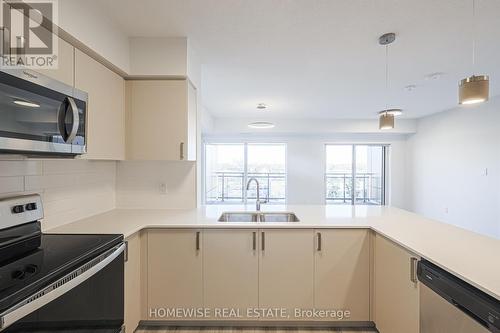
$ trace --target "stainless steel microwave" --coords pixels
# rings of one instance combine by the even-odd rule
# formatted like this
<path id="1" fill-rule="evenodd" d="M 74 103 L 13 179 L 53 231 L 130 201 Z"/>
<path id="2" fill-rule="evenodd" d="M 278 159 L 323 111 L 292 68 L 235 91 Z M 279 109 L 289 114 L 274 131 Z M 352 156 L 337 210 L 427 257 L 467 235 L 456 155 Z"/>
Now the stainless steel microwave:
<path id="1" fill-rule="evenodd" d="M 85 153 L 87 136 L 86 131 L 88 94 L 58 81 L 30 70 L 22 69 L 0 69 L 0 153 L 10 153 L 28 155 L 43 155 L 72 156 Z"/>

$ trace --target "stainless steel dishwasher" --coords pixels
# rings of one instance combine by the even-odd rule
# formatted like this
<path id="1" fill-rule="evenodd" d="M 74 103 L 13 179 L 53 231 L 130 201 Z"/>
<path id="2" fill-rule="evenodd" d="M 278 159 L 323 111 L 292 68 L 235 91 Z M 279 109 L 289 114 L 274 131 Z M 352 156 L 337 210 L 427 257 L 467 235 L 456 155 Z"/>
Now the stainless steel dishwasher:
<path id="1" fill-rule="evenodd" d="M 426 260 L 418 262 L 418 278 L 422 283 L 420 287 L 420 333 L 477 333 L 500 332 L 500 301 L 488 295 L 471 285 Z"/>

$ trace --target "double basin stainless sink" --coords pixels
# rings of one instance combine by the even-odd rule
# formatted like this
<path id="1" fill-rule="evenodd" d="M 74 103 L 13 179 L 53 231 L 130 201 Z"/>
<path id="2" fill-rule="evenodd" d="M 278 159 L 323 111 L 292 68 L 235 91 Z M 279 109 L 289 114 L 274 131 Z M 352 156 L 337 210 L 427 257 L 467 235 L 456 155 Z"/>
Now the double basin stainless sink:
<path id="1" fill-rule="evenodd" d="M 294 213 L 290 212 L 225 212 L 219 217 L 218 222 L 298 222 L 300 221 Z"/>

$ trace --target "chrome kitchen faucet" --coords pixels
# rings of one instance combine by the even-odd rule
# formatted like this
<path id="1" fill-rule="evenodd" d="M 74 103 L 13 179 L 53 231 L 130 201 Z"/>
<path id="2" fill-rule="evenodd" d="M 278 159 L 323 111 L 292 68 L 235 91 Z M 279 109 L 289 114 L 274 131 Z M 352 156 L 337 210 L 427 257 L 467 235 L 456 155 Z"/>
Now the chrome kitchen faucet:
<path id="1" fill-rule="evenodd" d="M 260 211 L 261 209 L 261 203 L 267 203 L 267 201 L 265 200 L 261 201 L 260 198 L 260 186 L 258 180 L 254 177 L 253 177 L 249 179 L 247 183 L 246 190 L 248 191 L 250 187 L 250 183 L 255 180 L 256 186 L 257 197 L 256 202 L 256 211 Z"/>

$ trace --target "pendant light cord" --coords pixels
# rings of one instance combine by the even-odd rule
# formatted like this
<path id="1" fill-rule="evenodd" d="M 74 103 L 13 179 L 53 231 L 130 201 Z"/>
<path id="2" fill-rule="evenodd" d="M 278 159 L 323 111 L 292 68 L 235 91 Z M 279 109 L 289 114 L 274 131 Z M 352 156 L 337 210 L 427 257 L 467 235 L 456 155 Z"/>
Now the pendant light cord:
<path id="1" fill-rule="evenodd" d="M 385 57 L 386 58 L 385 69 L 386 93 L 386 112 L 388 109 L 389 91 L 389 69 L 388 52 L 389 48 L 388 45 L 385 45 L 386 52 Z"/>
<path id="2" fill-rule="evenodd" d="M 476 12 L 476 1 L 474 0 L 472 0 L 472 64 L 473 76 L 475 72 L 475 64 L 476 58 L 475 60 L 476 54 L 475 56 L 476 48 L 476 24 L 475 20 Z"/>

